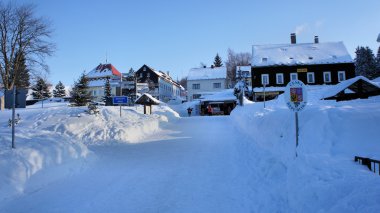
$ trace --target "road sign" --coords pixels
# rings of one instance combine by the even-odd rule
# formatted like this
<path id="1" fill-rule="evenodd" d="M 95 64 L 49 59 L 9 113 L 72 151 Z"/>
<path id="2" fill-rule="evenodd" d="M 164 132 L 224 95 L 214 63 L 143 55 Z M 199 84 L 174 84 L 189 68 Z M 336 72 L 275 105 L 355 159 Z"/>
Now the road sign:
<path id="1" fill-rule="evenodd" d="M 113 104 L 117 104 L 122 105 L 128 104 L 128 97 L 126 96 L 114 96 L 112 100 L 113 100 Z"/>
<path id="2" fill-rule="evenodd" d="M 290 110 L 297 112 L 300 111 L 304 109 L 307 103 L 307 92 L 306 87 L 302 81 L 297 80 L 293 80 L 288 83 L 286 87 L 284 97 L 285 97 L 285 101 Z"/>

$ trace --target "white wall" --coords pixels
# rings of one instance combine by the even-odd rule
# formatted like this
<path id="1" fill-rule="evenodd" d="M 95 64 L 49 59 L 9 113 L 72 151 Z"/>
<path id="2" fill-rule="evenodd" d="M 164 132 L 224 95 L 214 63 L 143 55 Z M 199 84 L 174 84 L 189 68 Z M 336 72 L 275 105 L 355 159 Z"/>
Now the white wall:
<path id="1" fill-rule="evenodd" d="M 188 101 L 192 101 L 193 99 L 193 94 L 200 94 L 210 92 L 218 92 L 223 90 L 226 89 L 226 79 L 209 79 L 205 80 L 188 80 L 187 83 L 188 97 Z M 221 88 L 214 88 L 214 83 L 221 83 Z M 193 84 L 200 84 L 200 89 L 193 89 Z"/>

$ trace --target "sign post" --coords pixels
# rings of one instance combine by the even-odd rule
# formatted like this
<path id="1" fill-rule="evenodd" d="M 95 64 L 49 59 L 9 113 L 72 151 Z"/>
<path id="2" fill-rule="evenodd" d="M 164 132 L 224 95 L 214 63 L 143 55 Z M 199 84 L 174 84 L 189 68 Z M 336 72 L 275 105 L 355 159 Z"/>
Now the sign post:
<path id="1" fill-rule="evenodd" d="M 298 147 L 299 141 L 299 129 L 298 112 L 304 109 L 307 103 L 307 92 L 305 84 L 301 81 L 297 80 L 293 80 L 288 83 L 286 87 L 284 97 L 285 97 L 285 101 L 289 109 L 295 112 L 296 135 L 296 148 Z M 297 150 L 296 152 L 296 158 L 297 156 Z"/>
<path id="2" fill-rule="evenodd" d="M 128 97 L 126 96 L 114 96 L 112 100 L 113 100 L 113 103 L 114 105 L 117 104 L 120 106 L 120 118 L 121 116 L 121 109 L 122 105 L 124 105 L 128 104 Z"/>
<path id="3" fill-rule="evenodd" d="M 12 103 L 12 149 L 15 149 L 15 115 L 16 99 L 16 86 L 13 86 Z"/>

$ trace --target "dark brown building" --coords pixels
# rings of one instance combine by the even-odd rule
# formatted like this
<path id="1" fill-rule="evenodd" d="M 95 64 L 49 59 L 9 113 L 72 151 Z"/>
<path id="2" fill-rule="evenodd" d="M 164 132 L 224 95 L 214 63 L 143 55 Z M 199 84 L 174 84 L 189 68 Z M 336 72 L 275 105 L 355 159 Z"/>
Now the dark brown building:
<path id="1" fill-rule="evenodd" d="M 355 69 L 353 61 L 346 48 L 342 42 L 330 42 L 320 43 L 318 37 L 316 36 L 313 43 L 303 43 L 297 44 L 295 34 L 291 34 L 291 44 L 253 45 L 252 54 L 252 84 L 256 98 L 261 95 L 261 88 L 265 85 L 269 92 L 270 91 L 269 95 L 275 95 L 281 93 L 289 81 L 297 79 L 309 85 L 336 84 L 347 79 L 355 77 Z"/>

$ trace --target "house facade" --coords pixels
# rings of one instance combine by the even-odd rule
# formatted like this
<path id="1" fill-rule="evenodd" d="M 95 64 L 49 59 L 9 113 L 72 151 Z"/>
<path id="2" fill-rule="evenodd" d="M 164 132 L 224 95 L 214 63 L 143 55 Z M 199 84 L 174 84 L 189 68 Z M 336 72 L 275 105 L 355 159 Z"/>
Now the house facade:
<path id="1" fill-rule="evenodd" d="M 179 98 L 183 94 L 184 88 L 178 83 L 171 78 L 169 74 L 162 71 L 158 71 L 144 64 L 141 68 L 136 71 L 136 77 L 138 83 L 146 83 L 148 86 L 148 93 L 158 100 L 165 102 L 169 101 L 171 99 Z"/>
<path id="2" fill-rule="evenodd" d="M 342 42 L 330 42 L 320 43 L 318 37 L 316 36 L 313 43 L 296 43 L 296 34 L 291 34 L 291 44 L 254 45 L 252 49 L 252 85 L 254 89 L 256 97 L 261 96 L 261 89 L 264 85 L 271 91 L 270 95 L 275 95 L 281 93 L 289 81 L 294 80 L 300 80 L 308 85 L 336 84 L 347 79 L 355 77 L 355 69 L 353 60 Z M 278 88 L 280 89 L 270 89 L 270 87 Z"/>
<path id="3" fill-rule="evenodd" d="M 89 72 L 86 76 L 88 78 L 89 82 L 89 87 L 88 91 L 90 92 L 93 101 L 102 101 L 102 100 L 104 96 L 104 87 L 107 79 L 109 79 L 111 86 L 111 94 L 114 95 L 119 95 L 115 93 L 117 93 L 117 89 L 120 88 L 120 83 L 122 75 L 112 64 L 99 64 L 99 65 Z"/>
<path id="4" fill-rule="evenodd" d="M 227 88 L 227 80 L 226 82 L 227 75 L 227 71 L 226 67 L 204 67 L 202 68 L 194 68 L 190 69 L 187 80 L 187 101 L 191 101 L 195 99 L 200 99 L 201 95 L 210 94 L 221 91 Z"/>

